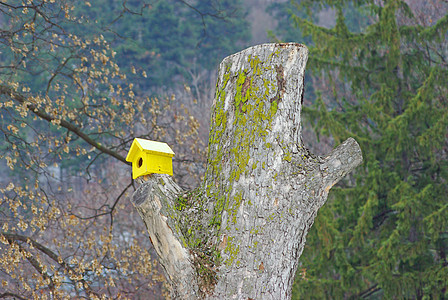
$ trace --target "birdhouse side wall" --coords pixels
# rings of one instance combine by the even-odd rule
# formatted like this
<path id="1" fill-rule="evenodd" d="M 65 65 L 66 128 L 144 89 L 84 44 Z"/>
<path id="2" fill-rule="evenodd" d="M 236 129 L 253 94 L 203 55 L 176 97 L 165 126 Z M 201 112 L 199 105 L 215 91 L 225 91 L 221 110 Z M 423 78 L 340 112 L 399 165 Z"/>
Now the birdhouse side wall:
<path id="1" fill-rule="evenodd" d="M 172 161 L 172 157 L 166 156 L 162 156 L 159 154 L 148 153 L 146 154 L 147 160 L 147 171 L 150 173 L 155 173 L 173 175 Z"/>

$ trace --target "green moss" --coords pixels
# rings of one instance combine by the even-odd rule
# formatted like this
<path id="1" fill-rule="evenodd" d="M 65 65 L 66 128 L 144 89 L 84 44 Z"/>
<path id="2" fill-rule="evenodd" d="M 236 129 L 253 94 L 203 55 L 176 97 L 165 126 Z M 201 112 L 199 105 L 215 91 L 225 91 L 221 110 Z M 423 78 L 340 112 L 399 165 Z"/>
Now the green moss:
<path id="1" fill-rule="evenodd" d="M 257 247 L 258 243 L 258 241 L 254 241 L 252 248 L 255 249 Z"/>
<path id="2" fill-rule="evenodd" d="M 257 75 L 258 77 L 261 73 L 261 65 L 260 67 L 261 60 L 257 57 L 259 56 L 254 56 L 253 59 L 251 54 L 248 58 L 253 74 Z"/>
<path id="3" fill-rule="evenodd" d="M 199 229 L 208 233 L 212 232 L 217 235 L 223 230 L 229 230 L 237 224 L 237 216 L 245 196 L 241 190 L 231 196 L 235 182 L 239 181 L 242 176 L 247 176 L 259 166 L 259 160 L 249 164 L 251 150 L 255 142 L 261 141 L 268 149 L 273 146 L 265 140 L 271 128 L 271 124 L 278 110 L 278 98 L 268 99 L 274 92 L 278 95 L 278 74 L 271 79 L 265 77 L 261 85 L 255 82 L 264 71 L 272 72 L 273 68 L 267 63 L 265 67 L 257 56 L 250 56 L 247 61 L 251 68 L 240 70 L 233 75 L 230 64 L 226 66 L 225 71 L 216 93 L 216 100 L 209 140 L 210 150 L 214 156 L 210 156 L 208 175 L 213 177 L 206 180 L 211 183 L 206 186 L 207 201 L 214 201 L 213 211 L 208 224 L 193 224 L 191 229 L 186 232 L 186 241 L 189 246 L 199 245 L 198 235 L 194 232 Z M 234 264 L 239 252 L 238 241 L 233 237 L 228 237 L 227 245 L 223 251 L 230 257 L 224 262 L 228 265 Z M 229 142 L 226 135 L 229 125 L 233 125 L 231 136 L 234 147 L 227 153 L 223 152 L 224 141 Z M 189 204 L 188 199 L 180 199 L 177 204 L 180 210 L 187 209 Z M 223 164 L 228 160 L 232 160 L 232 168 L 229 174 L 223 172 Z M 229 84 L 235 84 L 234 95 L 228 95 L 226 89 Z M 226 211 L 229 217 L 227 224 L 221 224 L 223 211 Z M 224 109 L 226 98 L 234 99 L 227 111 Z M 228 124 L 230 112 L 234 112 L 233 124 Z M 257 228 L 252 234 L 258 234 L 261 229 Z M 261 167 L 266 168 L 265 161 Z M 253 205 L 249 200 L 247 205 Z M 206 241 L 213 236 L 207 236 Z"/>
<path id="4" fill-rule="evenodd" d="M 278 109 L 277 101 L 275 100 L 271 103 L 270 110 L 270 114 L 271 118 L 275 115 Z"/>
<path id="5" fill-rule="evenodd" d="M 193 211 L 202 212 L 205 199 L 200 189 L 197 189 L 178 196 L 178 197 L 174 202 L 174 209 L 178 212 L 176 216 L 172 216 L 177 219 L 176 226 L 177 232 L 180 232 L 184 243 L 191 249 L 198 247 L 201 242 L 206 243 L 208 238 L 204 236 L 203 229 L 204 227 L 197 215 L 190 212 Z"/>
<path id="6" fill-rule="evenodd" d="M 236 239 L 233 237 L 229 236 L 227 242 L 226 248 L 223 251 L 229 255 L 229 257 L 224 263 L 228 266 L 232 265 L 238 254 L 240 249 L 239 245 L 236 245 L 234 241 Z"/>
<path id="7" fill-rule="evenodd" d="M 259 230 L 254 228 L 253 227 L 250 231 L 251 236 L 252 235 L 254 235 L 258 234 Z"/>
<path id="8" fill-rule="evenodd" d="M 240 180 L 242 176 L 247 176 L 258 167 L 260 161 L 255 161 L 250 165 L 250 151 L 255 143 L 260 141 L 269 149 L 273 145 L 264 142 L 271 128 L 271 124 L 278 110 L 278 99 L 269 99 L 278 84 L 278 76 L 272 80 L 264 78 L 260 86 L 255 82 L 264 71 L 272 72 L 273 67 L 263 65 L 257 56 L 251 56 L 247 59 L 251 69 L 240 70 L 236 74 L 232 74 L 230 64 L 226 65 L 225 71 L 216 92 L 216 99 L 209 139 L 210 150 L 208 175 L 214 177 L 205 179 L 208 183 L 203 194 L 196 190 L 182 195 L 174 202 L 174 211 L 178 213 L 173 217 L 178 219 L 176 230 L 181 233 L 182 242 L 186 248 L 195 253 L 194 264 L 202 285 L 208 286 L 213 285 L 216 281 L 215 267 L 221 263 L 220 253 L 212 243 L 222 230 L 229 230 L 237 224 L 237 216 L 245 196 L 241 190 L 232 195 L 234 184 Z M 227 243 L 223 252 L 227 254 L 226 265 L 242 263 L 237 259 L 239 252 L 239 241 L 234 237 L 228 237 Z M 231 135 L 233 148 L 227 153 L 223 152 L 223 146 L 228 138 L 226 135 L 229 125 L 233 125 L 233 131 Z M 209 220 L 204 225 L 202 216 L 206 214 L 204 204 L 210 201 L 215 202 Z M 223 163 L 228 160 L 232 160 L 232 168 L 229 175 L 223 173 Z M 228 95 L 227 85 L 235 84 L 234 95 Z M 224 109 L 227 96 L 234 100 L 230 105 L 228 111 Z M 223 210 L 229 215 L 228 224 L 222 224 Z M 229 124 L 228 112 L 234 112 L 233 124 Z M 251 229 L 251 234 L 256 235 L 261 232 L 262 228 Z M 257 246 L 258 242 L 254 242 L 253 248 Z M 265 161 L 261 167 L 266 168 Z M 253 205 L 249 200 L 247 205 Z"/>
<path id="9" fill-rule="evenodd" d="M 268 111 L 265 110 L 265 104 L 269 102 L 270 89 L 275 88 L 276 83 L 264 78 L 262 88 L 265 90 L 260 94 L 259 87 L 254 84 L 254 78 L 260 75 L 263 70 L 271 69 L 270 66 L 264 67 L 257 56 L 250 56 L 248 59 L 251 69 L 250 75 L 247 69 L 241 70 L 237 73 L 236 77 L 234 101 L 234 107 L 235 117 L 232 124 L 235 126 L 234 141 L 235 148 L 230 151 L 236 168 L 230 172 L 230 181 L 234 182 L 239 180 L 242 174 L 248 175 L 249 171 L 247 167 L 250 157 L 249 153 L 254 142 L 260 138 L 264 139 L 268 134 L 271 122 L 277 111 L 277 100 L 271 103 Z M 257 165 L 253 164 L 251 169 L 255 169 Z"/>
<path id="10" fill-rule="evenodd" d="M 212 291 L 217 282 L 217 275 L 214 266 L 217 265 L 220 258 L 220 253 L 215 249 L 205 252 L 197 251 L 193 251 L 195 255 L 193 255 L 193 264 L 199 279 L 199 281 L 201 288 L 201 293 L 207 293 Z M 201 295 L 204 297 L 205 295 Z"/>
<path id="11" fill-rule="evenodd" d="M 216 268 L 221 262 L 220 252 L 216 248 L 216 246 L 211 244 L 211 238 L 208 233 L 209 224 L 202 224 L 203 220 L 201 217 L 205 213 L 204 204 L 207 200 L 201 189 L 197 189 L 180 195 L 174 202 L 174 210 L 178 212 L 176 216 L 177 222 L 175 222 L 177 231 L 182 233 L 180 236 L 182 243 L 185 247 L 196 255 L 192 255 L 193 260 L 193 264 L 198 275 L 201 287 L 211 290 L 217 281 Z"/>
<path id="12" fill-rule="evenodd" d="M 238 210 L 242 202 L 242 192 L 239 192 L 233 197 L 231 206 L 229 208 L 229 214 L 231 217 L 232 223 L 235 224 L 236 224 L 236 219 Z"/>
<path id="13" fill-rule="evenodd" d="M 218 197 L 216 201 L 216 204 L 214 208 L 214 212 L 213 215 L 210 220 L 208 225 L 213 228 L 214 227 L 216 231 L 216 232 L 221 228 L 222 216 L 222 212 L 228 207 L 227 197 L 223 195 L 219 197 Z"/>

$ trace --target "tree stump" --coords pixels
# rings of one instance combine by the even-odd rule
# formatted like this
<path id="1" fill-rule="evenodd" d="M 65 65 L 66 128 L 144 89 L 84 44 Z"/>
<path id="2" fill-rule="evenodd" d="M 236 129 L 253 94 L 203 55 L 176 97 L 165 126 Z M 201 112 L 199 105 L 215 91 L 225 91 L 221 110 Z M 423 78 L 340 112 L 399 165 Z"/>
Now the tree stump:
<path id="1" fill-rule="evenodd" d="M 145 222 L 152 242 L 171 285 L 173 298 L 190 299 L 289 299 L 299 259 L 304 247 L 307 234 L 314 221 L 318 210 L 326 201 L 330 188 L 343 177 L 362 162 L 362 154 L 359 146 L 354 139 L 348 139 L 325 157 L 318 157 L 310 153 L 301 142 L 301 111 L 303 92 L 304 72 L 309 50 L 302 44 L 288 43 L 284 44 L 265 44 L 252 47 L 224 59 L 220 65 L 213 110 L 209 142 L 208 163 L 204 181 L 196 190 L 185 192 L 167 175 L 154 174 L 146 178 L 133 196 L 132 202 Z"/>

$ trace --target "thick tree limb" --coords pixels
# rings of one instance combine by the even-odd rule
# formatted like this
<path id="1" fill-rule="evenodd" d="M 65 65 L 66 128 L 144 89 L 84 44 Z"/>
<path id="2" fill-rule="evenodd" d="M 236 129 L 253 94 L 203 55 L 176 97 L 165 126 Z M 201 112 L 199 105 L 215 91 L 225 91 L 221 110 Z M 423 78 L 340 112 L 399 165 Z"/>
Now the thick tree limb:
<path id="1" fill-rule="evenodd" d="M 151 241 L 159 257 L 160 263 L 164 268 L 168 277 L 172 284 L 176 285 L 176 291 L 173 296 L 182 299 L 195 299 L 198 295 L 198 286 L 195 277 L 195 271 L 191 263 L 189 251 L 182 242 L 183 239 L 177 230 L 172 230 L 178 227 L 175 223 L 179 216 L 177 211 L 172 209 L 176 206 L 176 198 L 182 191 L 180 187 L 167 175 L 152 175 L 147 183 L 142 185 L 134 194 L 132 201 L 137 210 L 144 221 L 149 233 Z"/>

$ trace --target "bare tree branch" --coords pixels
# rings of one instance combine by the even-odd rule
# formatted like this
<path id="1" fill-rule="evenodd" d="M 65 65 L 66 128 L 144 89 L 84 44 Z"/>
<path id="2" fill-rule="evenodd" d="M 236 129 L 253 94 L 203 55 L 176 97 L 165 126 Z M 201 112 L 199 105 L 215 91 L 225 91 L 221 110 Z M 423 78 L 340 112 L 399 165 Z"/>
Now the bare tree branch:
<path id="1" fill-rule="evenodd" d="M 80 128 L 64 120 L 60 120 L 50 115 L 39 109 L 31 103 L 27 103 L 26 97 L 17 92 L 12 88 L 0 84 L 0 94 L 10 96 L 14 100 L 22 104 L 26 104 L 26 107 L 32 112 L 41 118 L 50 122 L 56 122 L 61 126 L 72 132 L 94 147 L 102 152 L 107 154 L 126 164 L 130 165 L 129 164 L 124 157 L 108 148 L 102 145 L 98 142 L 93 139 L 87 134 L 83 132 Z"/>
<path id="2" fill-rule="evenodd" d="M 29 244 L 43 253 L 62 267 L 67 271 L 69 275 L 76 274 L 76 271 L 71 267 L 64 261 L 61 261 L 59 256 L 51 250 L 43 245 L 37 242 L 29 237 L 23 235 L 15 234 L 4 233 L 0 233 L 2 235 L 11 243 L 19 241 Z M 99 296 L 94 292 L 92 291 L 88 283 L 83 279 L 75 280 L 82 283 L 84 288 L 88 294 L 93 294 Z M 44 273 L 37 262 L 38 270 L 42 270 L 38 273 L 41 273 L 45 277 Z M 34 265 L 30 260 L 30 258 L 27 258 L 30 262 Z"/>
<path id="3" fill-rule="evenodd" d="M 8 298 L 10 297 L 14 299 L 25 300 L 26 300 L 28 299 L 20 296 L 20 295 L 8 292 L 7 292 L 0 294 L 0 298 Z"/>

